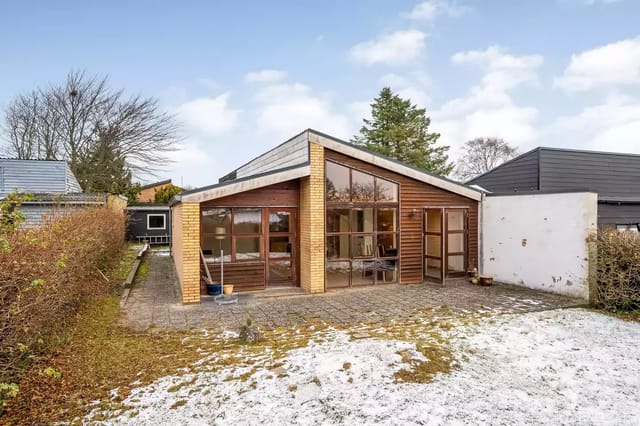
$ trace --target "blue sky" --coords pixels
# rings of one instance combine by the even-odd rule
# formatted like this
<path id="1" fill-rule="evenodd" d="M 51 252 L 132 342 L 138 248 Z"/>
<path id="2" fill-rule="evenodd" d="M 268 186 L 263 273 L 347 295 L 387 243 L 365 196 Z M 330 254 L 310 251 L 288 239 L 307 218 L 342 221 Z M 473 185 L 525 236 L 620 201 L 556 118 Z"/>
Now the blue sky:
<path id="1" fill-rule="evenodd" d="M 177 183 L 195 186 L 210 184 L 232 169 L 309 126 L 347 140 L 357 131 L 373 97 L 385 84 L 426 109 L 432 118 L 432 130 L 442 133 L 441 142 L 451 146 L 450 157 L 455 160 L 464 141 L 480 136 L 500 136 L 524 151 L 539 145 L 640 153 L 640 17 L 640 0 L 466 1 L 462 0 L 400 1 L 149 1 L 142 1 L 4 1 L 0 18 L 0 108 L 4 108 L 15 95 L 40 85 L 63 80 L 70 68 L 109 76 L 112 85 L 129 93 L 158 97 L 163 108 L 176 115 L 183 124 L 184 143 L 159 178 L 170 177 Z"/>

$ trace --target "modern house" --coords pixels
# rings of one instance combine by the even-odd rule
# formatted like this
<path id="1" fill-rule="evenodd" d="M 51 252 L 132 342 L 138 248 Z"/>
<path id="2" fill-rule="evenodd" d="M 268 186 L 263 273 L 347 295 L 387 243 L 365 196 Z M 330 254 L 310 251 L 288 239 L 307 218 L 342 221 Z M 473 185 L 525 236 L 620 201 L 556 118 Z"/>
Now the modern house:
<path id="1" fill-rule="evenodd" d="M 163 204 L 131 204 L 124 209 L 128 216 L 126 236 L 129 241 L 136 241 L 140 242 L 145 241 L 151 244 L 169 244 L 171 232 L 171 219 L 170 206 Z"/>
<path id="2" fill-rule="evenodd" d="M 180 282 L 183 303 L 198 303 L 204 291 L 201 266 L 205 263 L 215 281 L 220 278 L 220 259 L 224 260 L 225 282 L 233 283 L 236 291 L 260 290 L 280 286 L 295 286 L 311 293 L 320 293 L 329 289 L 395 283 L 412 283 L 430 280 L 441 282 L 448 278 L 464 275 L 467 270 L 479 266 L 478 211 L 482 193 L 468 186 L 431 174 L 360 148 L 325 134 L 308 129 L 219 179 L 219 183 L 181 193 L 172 203 L 172 252 Z"/>
<path id="3" fill-rule="evenodd" d="M 171 179 L 161 181 L 145 185 L 141 187 L 141 191 L 138 197 L 138 202 L 143 203 L 153 203 L 155 200 L 155 196 L 156 192 L 173 183 Z"/>
<path id="4" fill-rule="evenodd" d="M 630 154 L 539 147 L 523 154 L 471 180 L 467 184 L 476 185 L 495 194 L 574 191 L 589 191 L 598 193 L 598 226 L 615 227 L 621 230 L 640 230 L 640 155 Z"/>

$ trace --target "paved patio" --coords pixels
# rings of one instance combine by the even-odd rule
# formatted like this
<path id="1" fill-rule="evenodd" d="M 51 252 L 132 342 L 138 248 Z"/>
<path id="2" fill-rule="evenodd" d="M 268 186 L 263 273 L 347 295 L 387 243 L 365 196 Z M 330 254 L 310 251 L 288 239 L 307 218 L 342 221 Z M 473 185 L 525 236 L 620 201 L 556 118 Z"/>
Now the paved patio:
<path id="1" fill-rule="evenodd" d="M 521 313 L 579 306 L 584 305 L 585 301 L 513 286 L 495 284 L 490 287 L 473 286 L 465 280 L 448 281 L 445 287 L 429 284 L 415 284 L 407 285 L 393 284 L 334 291 L 318 295 L 295 295 L 270 297 L 269 293 L 240 295 L 237 305 L 218 306 L 208 295 L 199 305 L 182 305 L 180 301 L 180 290 L 172 260 L 167 253 L 152 252 L 149 256 L 149 272 L 145 278 L 136 282 L 124 307 L 126 325 L 139 329 L 145 329 L 152 325 L 166 329 L 182 329 L 193 327 L 236 329 L 249 318 L 255 323 L 267 328 L 296 325 L 316 319 L 338 324 L 386 322 L 393 319 L 400 320 L 419 315 L 421 309 L 436 308 L 445 305 L 456 311 L 479 313 Z"/>

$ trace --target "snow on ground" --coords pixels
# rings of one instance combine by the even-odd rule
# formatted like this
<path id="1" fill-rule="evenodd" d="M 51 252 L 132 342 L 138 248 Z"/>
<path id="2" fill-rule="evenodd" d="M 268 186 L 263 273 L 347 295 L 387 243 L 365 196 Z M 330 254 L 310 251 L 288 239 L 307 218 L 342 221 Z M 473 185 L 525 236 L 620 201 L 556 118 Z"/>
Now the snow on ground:
<path id="1" fill-rule="evenodd" d="M 585 310 L 571 309 L 487 318 L 475 325 L 451 329 L 451 345 L 461 367 L 447 374 L 440 374 L 429 384 L 395 383 L 394 372 L 406 367 L 397 351 L 415 350 L 415 344 L 403 341 L 368 338 L 353 340 L 346 331 L 330 330 L 304 348 L 292 350 L 277 369 L 257 368 L 245 382 L 237 376 L 252 370 L 230 367 L 214 373 L 207 372 L 179 377 L 165 377 L 146 387 L 135 389 L 124 402 L 135 408 L 109 420 L 109 424 L 188 425 L 225 424 L 296 424 L 305 425 L 328 424 L 463 424 L 524 425 L 530 424 L 623 425 L 640 424 L 640 324 L 627 322 Z M 176 391 L 176 383 L 187 383 Z M 423 356 L 414 351 L 414 358 Z"/>

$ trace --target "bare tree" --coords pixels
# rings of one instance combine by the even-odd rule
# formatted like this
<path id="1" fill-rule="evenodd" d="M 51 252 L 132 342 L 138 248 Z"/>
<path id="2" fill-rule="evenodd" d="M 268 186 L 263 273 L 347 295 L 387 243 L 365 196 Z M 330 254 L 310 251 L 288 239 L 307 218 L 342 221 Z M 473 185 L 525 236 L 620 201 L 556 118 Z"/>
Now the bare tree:
<path id="1" fill-rule="evenodd" d="M 7 155 L 22 159 L 66 159 L 85 190 L 108 191 L 103 184 L 94 188 L 95 182 L 105 182 L 103 170 L 95 170 L 98 158 L 104 167 L 104 161 L 116 161 L 117 167 L 108 167 L 112 173 L 120 169 L 122 175 L 113 179 L 130 178 L 131 174 L 144 175 L 153 175 L 170 161 L 168 154 L 173 151 L 178 140 L 178 126 L 173 116 L 160 111 L 157 100 L 152 98 L 132 97 L 127 99 L 122 91 L 115 91 L 110 88 L 106 77 L 88 76 L 83 72 L 71 71 L 64 83 L 37 89 L 27 94 L 17 96 L 7 108 L 4 122 L 6 145 L 4 150 Z M 96 179 L 91 174 L 95 174 L 100 178 Z"/>
<path id="2" fill-rule="evenodd" d="M 462 149 L 464 152 L 463 156 L 459 159 L 456 165 L 455 175 L 461 180 L 466 181 L 491 170 L 504 162 L 509 160 L 517 155 L 517 149 L 511 146 L 501 138 L 477 138 L 465 143 Z"/>

